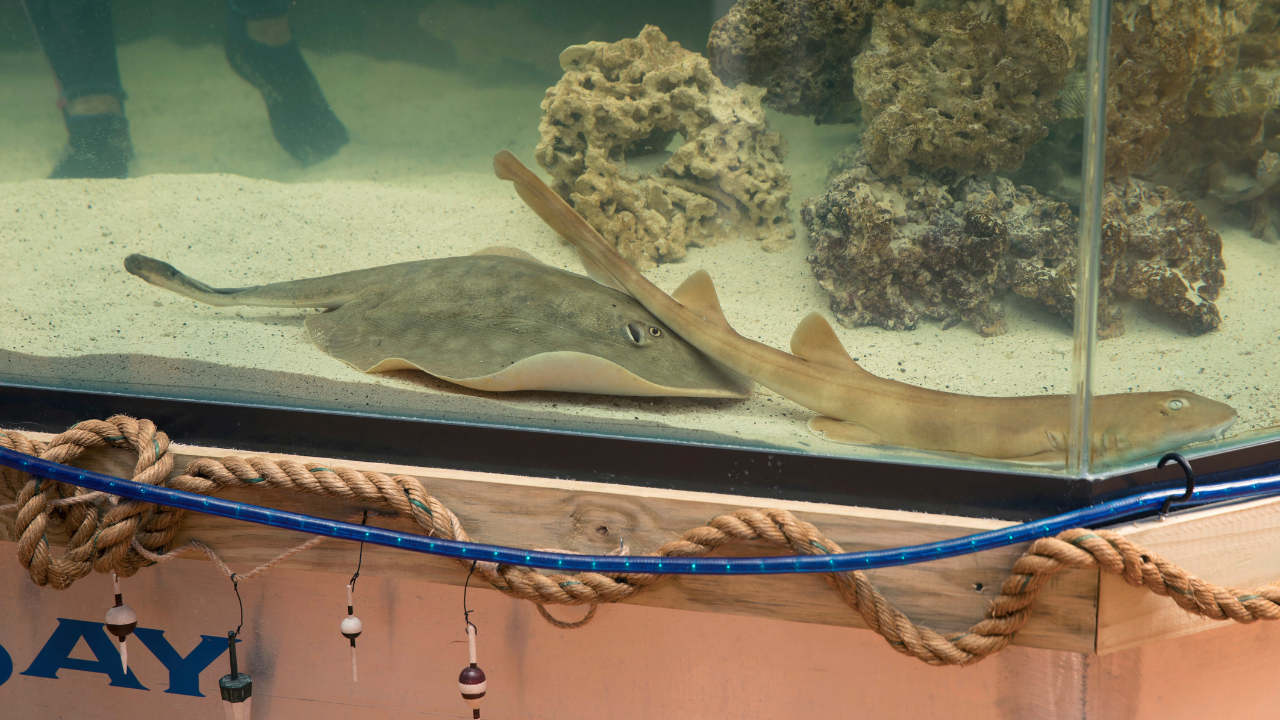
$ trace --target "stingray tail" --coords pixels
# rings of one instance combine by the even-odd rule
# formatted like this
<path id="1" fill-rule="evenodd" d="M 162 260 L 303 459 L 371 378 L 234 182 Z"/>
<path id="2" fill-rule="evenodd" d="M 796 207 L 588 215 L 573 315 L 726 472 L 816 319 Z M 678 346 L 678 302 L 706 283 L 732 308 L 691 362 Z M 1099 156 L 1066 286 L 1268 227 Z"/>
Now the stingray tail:
<path id="1" fill-rule="evenodd" d="M 125 270 L 153 285 L 206 304 L 217 306 L 241 305 L 243 301 L 235 298 L 235 294 L 250 288 L 221 289 L 213 288 L 182 273 L 170 264 L 139 254 L 131 254 L 124 261 Z"/>

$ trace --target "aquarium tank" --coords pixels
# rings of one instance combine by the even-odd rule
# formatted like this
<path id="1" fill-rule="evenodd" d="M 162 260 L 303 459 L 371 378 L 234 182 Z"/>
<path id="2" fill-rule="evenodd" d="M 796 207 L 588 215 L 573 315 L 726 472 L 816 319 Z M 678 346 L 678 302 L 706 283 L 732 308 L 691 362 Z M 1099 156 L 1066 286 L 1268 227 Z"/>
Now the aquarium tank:
<path id="1" fill-rule="evenodd" d="M 355 417 L 653 442 L 655 448 L 700 447 L 1057 477 L 1107 477 L 1142 467 L 1175 449 L 1191 459 L 1280 440 L 1280 3 L 1275 0 L 918 0 L 587 1 L 583 0 L 198 0 L 26 0 L 0 7 L 0 391 L 66 391 Z"/>

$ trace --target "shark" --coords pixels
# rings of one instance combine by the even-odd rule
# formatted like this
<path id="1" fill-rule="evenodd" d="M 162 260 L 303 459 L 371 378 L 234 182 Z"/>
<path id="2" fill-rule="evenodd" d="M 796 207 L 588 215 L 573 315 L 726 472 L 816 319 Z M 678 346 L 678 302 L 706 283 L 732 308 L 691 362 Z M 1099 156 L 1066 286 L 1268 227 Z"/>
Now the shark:
<path id="1" fill-rule="evenodd" d="M 519 196 L 542 220 L 577 249 L 584 267 L 595 281 L 631 296 L 678 335 L 719 364 L 818 414 L 807 422 L 809 430 L 818 437 L 838 443 L 901 447 L 1052 466 L 1066 466 L 1072 395 L 994 397 L 945 392 L 880 377 L 862 368 L 847 352 L 830 324 L 817 312 L 804 317 L 793 334 L 789 353 L 739 335 L 726 320 L 709 274 L 702 269 L 694 273 L 669 296 L 628 263 L 580 215 L 508 151 L 500 151 L 493 160 L 497 178 L 512 182 Z M 1113 463 L 1140 458 L 1222 436 L 1238 416 L 1230 405 L 1184 390 L 1099 395 L 1094 397 L 1089 448 L 1094 461 Z"/>

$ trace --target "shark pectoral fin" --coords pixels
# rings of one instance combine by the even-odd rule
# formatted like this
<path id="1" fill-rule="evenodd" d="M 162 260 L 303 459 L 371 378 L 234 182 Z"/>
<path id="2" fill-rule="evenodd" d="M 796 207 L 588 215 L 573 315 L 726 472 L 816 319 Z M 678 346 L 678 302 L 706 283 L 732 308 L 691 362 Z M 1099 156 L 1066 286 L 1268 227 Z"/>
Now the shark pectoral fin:
<path id="1" fill-rule="evenodd" d="M 670 295 L 684 307 L 705 320 L 726 328 L 731 328 L 724 315 L 710 275 L 706 270 L 698 270 L 692 274 Z"/>
<path id="2" fill-rule="evenodd" d="M 830 324 L 819 314 L 815 312 L 805 317 L 798 326 L 791 339 L 791 348 L 792 354 L 814 363 L 835 369 L 868 374 L 866 370 L 860 367 L 847 352 L 839 340 Z"/>
<path id="3" fill-rule="evenodd" d="M 1092 450 L 1095 457 L 1115 459 L 1129 455 L 1134 450 L 1127 434 L 1120 428 L 1108 428 L 1094 438 Z"/>
<path id="4" fill-rule="evenodd" d="M 1045 430 L 1046 438 L 1051 448 L 1058 452 L 1065 453 L 1067 449 L 1067 442 L 1065 433 L 1059 431 L 1049 430 Z"/>
<path id="5" fill-rule="evenodd" d="M 519 197 L 550 227 L 565 240 L 579 249 L 579 255 L 589 276 L 600 284 L 625 292 L 611 275 L 583 252 L 582 248 L 595 242 L 610 246 L 597 231 L 562 198 L 553 191 L 511 153 L 505 149 L 494 155 L 493 164 L 496 176 L 502 180 L 512 182 Z"/>
<path id="6" fill-rule="evenodd" d="M 527 252 L 513 247 L 500 246 L 492 246 L 470 253 L 474 256 L 503 256 L 512 257 L 537 262 L 542 262 Z"/>
<path id="7" fill-rule="evenodd" d="M 851 444 L 880 445 L 886 444 L 884 439 L 878 432 L 859 423 L 848 421 L 843 421 L 823 416 L 813 417 L 808 422 L 808 428 L 815 435 L 826 440 L 840 443 Z"/>
<path id="8" fill-rule="evenodd" d="M 1007 461 L 1048 467 L 1061 468 L 1065 466 L 1066 462 L 1066 455 L 1065 450 L 1050 450 L 1028 456 L 1015 458 L 1006 458 Z"/>
<path id="9" fill-rule="evenodd" d="M 1013 462 L 1060 468 L 1065 466 L 1067 454 L 1068 442 L 1066 432 L 1050 429 L 1045 429 L 1045 438 L 1050 449 L 1026 456 L 1003 459 Z"/>

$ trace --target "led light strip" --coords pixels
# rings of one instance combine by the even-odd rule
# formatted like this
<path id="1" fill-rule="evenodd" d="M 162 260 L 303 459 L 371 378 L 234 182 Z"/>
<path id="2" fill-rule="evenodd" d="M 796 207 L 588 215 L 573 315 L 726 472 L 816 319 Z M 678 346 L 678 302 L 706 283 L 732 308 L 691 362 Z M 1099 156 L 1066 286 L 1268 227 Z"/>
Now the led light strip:
<path id="1" fill-rule="evenodd" d="M 1073 528 L 1107 524 L 1157 510 L 1166 499 L 1182 496 L 1183 488 L 1147 492 L 1033 522 L 944 541 L 892 549 L 825 555 L 712 558 L 565 554 L 449 540 L 320 518 L 130 481 L 45 460 L 0 447 L 0 464 L 32 475 L 140 501 L 316 535 L 380 545 L 456 559 L 485 561 L 557 571 L 705 575 L 746 575 L 835 572 L 892 567 L 953 557 L 1030 541 Z M 1189 503 L 1201 504 L 1231 501 L 1280 494 L 1280 463 L 1270 463 L 1224 474 L 1235 476 L 1257 470 L 1260 476 L 1198 487 Z"/>

